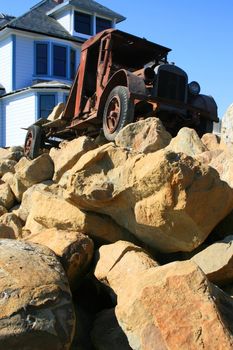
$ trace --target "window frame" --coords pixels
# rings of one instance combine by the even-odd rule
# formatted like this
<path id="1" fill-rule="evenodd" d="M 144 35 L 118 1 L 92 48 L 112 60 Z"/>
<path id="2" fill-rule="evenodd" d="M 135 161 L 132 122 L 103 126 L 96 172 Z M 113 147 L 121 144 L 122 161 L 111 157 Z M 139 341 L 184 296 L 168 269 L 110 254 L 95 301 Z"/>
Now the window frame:
<path id="1" fill-rule="evenodd" d="M 37 119 L 43 118 L 47 118 L 46 117 L 42 117 L 41 114 L 42 109 L 41 108 L 41 97 L 49 96 L 53 96 L 54 98 L 54 104 L 53 108 L 52 108 L 47 116 L 51 113 L 53 109 L 57 104 L 58 102 L 57 103 L 58 98 L 57 93 L 53 92 L 49 92 L 49 91 L 47 92 L 41 92 L 37 93 L 37 107 L 38 105 L 37 112 Z"/>
<path id="2" fill-rule="evenodd" d="M 77 33 L 81 34 L 83 36 L 89 37 L 95 34 L 94 32 L 93 23 L 93 14 L 88 13 L 80 11 L 74 10 L 73 24 L 74 26 L 74 32 Z M 89 33 L 85 33 L 81 31 L 78 30 L 78 20 L 76 23 L 76 19 L 78 15 L 85 16 L 90 18 L 90 29 Z"/>
<path id="3" fill-rule="evenodd" d="M 61 78 L 67 80 L 69 79 L 69 67 L 68 46 L 63 44 L 57 43 L 52 43 L 52 49 L 51 47 L 52 53 L 52 58 L 51 62 L 52 66 L 52 76 L 55 77 Z M 55 62 L 54 53 L 54 49 L 56 46 L 59 47 L 61 47 L 65 49 L 65 75 L 63 75 L 55 74 Z"/>
<path id="4" fill-rule="evenodd" d="M 76 74 L 76 70 L 77 54 L 76 49 L 75 49 L 71 47 L 70 46 L 69 53 L 69 78 L 70 80 L 74 80 Z M 71 57 L 72 59 L 72 52 L 74 53 L 74 57 L 73 68 L 72 66 Z M 72 67 L 73 69 L 73 74 L 74 74 L 72 77 Z"/>
<path id="5" fill-rule="evenodd" d="M 113 21 L 111 19 L 103 18 L 105 17 L 95 16 L 96 17 L 95 20 L 95 34 L 97 34 L 103 30 L 113 28 Z M 100 30 L 101 31 L 97 31 L 97 22 L 98 20 L 102 20 L 110 23 L 110 27 L 105 28 Z"/>
<path id="6" fill-rule="evenodd" d="M 50 53 L 50 43 L 47 41 L 35 41 L 34 44 L 34 75 L 37 76 L 47 76 L 49 75 L 49 71 Z M 37 53 L 37 49 L 38 45 L 46 45 L 47 51 L 47 72 L 45 73 L 38 73 L 37 70 L 37 57 L 38 59 Z"/>

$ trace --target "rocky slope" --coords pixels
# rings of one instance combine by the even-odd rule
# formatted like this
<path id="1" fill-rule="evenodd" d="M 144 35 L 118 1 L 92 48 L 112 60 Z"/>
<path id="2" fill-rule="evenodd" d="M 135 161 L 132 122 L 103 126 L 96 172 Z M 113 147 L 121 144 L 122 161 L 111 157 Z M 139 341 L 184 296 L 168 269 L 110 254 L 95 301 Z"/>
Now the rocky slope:
<path id="1" fill-rule="evenodd" d="M 200 139 L 193 129 L 183 128 L 173 140 L 156 118 L 150 118 L 127 126 L 117 136 L 115 143 L 106 143 L 83 136 L 70 142 L 63 142 L 58 149 L 53 149 L 32 161 L 24 158 L 20 146 L 0 150 L 0 349 L 37 350 L 45 349 L 98 350 L 155 350 L 218 349 L 229 350 L 233 348 L 233 178 L 233 156 L 230 149 L 214 134 L 206 134 Z"/>

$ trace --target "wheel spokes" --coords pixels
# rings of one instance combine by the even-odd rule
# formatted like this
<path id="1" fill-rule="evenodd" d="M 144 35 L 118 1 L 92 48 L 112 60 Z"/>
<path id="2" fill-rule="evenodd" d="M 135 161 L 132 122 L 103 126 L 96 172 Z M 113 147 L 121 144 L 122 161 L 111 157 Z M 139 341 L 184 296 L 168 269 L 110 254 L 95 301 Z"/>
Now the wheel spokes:
<path id="1" fill-rule="evenodd" d="M 106 119 L 107 126 L 110 133 L 113 133 L 116 129 L 119 123 L 120 117 L 120 101 L 118 97 L 116 96 L 114 96 L 111 100 L 108 107 Z"/>

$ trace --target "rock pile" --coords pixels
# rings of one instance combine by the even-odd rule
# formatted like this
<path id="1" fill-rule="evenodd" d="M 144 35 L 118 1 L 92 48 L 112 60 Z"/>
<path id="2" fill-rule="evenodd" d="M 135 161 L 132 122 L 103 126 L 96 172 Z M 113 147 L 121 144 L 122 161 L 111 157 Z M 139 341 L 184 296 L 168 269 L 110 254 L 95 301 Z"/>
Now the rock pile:
<path id="1" fill-rule="evenodd" d="M 53 149 L 34 160 L 24 159 L 21 147 L 0 150 L 0 349 L 99 350 L 142 350 L 233 349 L 233 201 L 232 154 L 219 137 L 208 133 L 200 139 L 194 130 L 185 127 L 172 139 L 158 119 L 149 118 L 127 126 L 118 134 L 115 143 L 103 143 L 84 136 L 69 142 L 63 142 L 58 149 Z"/>

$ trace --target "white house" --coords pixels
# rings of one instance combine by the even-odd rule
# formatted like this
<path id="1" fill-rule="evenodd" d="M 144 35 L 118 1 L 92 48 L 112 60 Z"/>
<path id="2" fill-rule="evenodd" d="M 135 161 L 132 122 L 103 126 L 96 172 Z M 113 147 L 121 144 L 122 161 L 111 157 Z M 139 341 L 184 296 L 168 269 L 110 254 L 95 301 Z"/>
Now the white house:
<path id="1" fill-rule="evenodd" d="M 75 0 L 71 1 L 55 0 L 43 0 L 33 7 L 25 14 L 16 18 L 0 14 L 0 135 L 0 147 L 24 144 L 25 131 L 21 129 L 34 123 L 39 117 L 46 117 L 57 103 L 66 101 L 79 61 L 81 44 L 89 37 L 107 28 L 113 27 L 125 18 L 119 14 L 107 8 L 92 0 Z"/>

